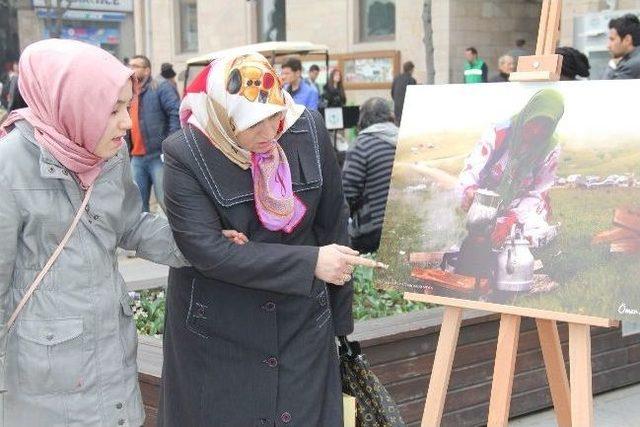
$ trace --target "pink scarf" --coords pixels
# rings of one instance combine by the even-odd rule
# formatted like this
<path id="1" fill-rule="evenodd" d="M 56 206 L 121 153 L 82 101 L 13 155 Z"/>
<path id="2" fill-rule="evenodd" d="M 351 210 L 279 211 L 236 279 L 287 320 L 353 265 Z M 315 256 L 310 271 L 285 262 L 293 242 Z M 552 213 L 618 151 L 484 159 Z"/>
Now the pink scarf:
<path id="1" fill-rule="evenodd" d="M 251 169 L 254 191 L 255 206 L 258 218 L 267 230 L 291 233 L 301 221 L 307 209 L 293 192 L 289 163 L 281 146 L 276 143 L 270 152 L 261 154 L 248 152 L 238 145 L 236 134 L 279 112 L 285 112 L 285 117 L 276 140 L 300 117 L 305 108 L 295 104 L 289 94 L 284 90 L 274 69 L 261 54 L 247 54 L 218 60 L 205 68 L 188 88 L 180 109 L 181 121 L 184 127 L 188 123 L 195 126 L 208 136 L 212 144 L 234 163 L 244 169 Z"/>
<path id="2" fill-rule="evenodd" d="M 132 71 L 123 65 L 109 53 L 97 47 L 73 40 L 47 39 L 29 45 L 22 53 L 19 64 L 19 91 L 29 107 L 13 111 L 0 128 L 0 136 L 6 133 L 9 127 L 18 120 L 27 120 L 34 128 L 35 140 L 65 167 L 75 173 L 84 188 L 88 188 L 96 179 L 102 170 L 103 160 L 94 154 L 96 146 L 106 130 L 107 122 L 121 89 L 132 75 Z"/>

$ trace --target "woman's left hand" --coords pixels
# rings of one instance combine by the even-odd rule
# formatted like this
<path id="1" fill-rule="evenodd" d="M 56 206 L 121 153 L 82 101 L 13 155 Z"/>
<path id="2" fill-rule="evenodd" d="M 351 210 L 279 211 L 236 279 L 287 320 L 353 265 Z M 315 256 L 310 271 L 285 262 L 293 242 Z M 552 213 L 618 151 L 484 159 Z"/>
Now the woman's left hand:
<path id="1" fill-rule="evenodd" d="M 234 243 L 239 245 L 243 245 L 249 241 L 247 237 L 243 233 L 233 230 L 222 230 L 222 234 L 229 240 Z"/>

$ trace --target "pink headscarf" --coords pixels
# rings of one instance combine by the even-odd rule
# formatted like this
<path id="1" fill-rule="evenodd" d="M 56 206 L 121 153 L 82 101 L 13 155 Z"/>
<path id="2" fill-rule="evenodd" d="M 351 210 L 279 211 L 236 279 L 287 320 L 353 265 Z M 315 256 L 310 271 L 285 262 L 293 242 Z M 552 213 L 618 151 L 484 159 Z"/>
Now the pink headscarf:
<path id="1" fill-rule="evenodd" d="M 76 174 L 84 188 L 89 187 L 101 172 L 103 160 L 93 153 L 106 128 L 109 116 L 118 99 L 119 92 L 134 73 L 109 53 L 97 47 L 73 40 L 47 39 L 29 45 L 22 54 L 19 63 L 19 90 L 28 107 L 13 111 L 0 129 L 0 137 L 6 132 L 6 128 L 16 121 L 24 119 L 34 127 L 35 140 L 55 157 L 62 165 Z"/>
<path id="2" fill-rule="evenodd" d="M 287 158 L 281 146 L 277 142 L 271 151 L 266 153 L 252 153 L 239 146 L 236 135 L 242 131 L 277 113 L 284 113 L 275 141 L 303 114 L 304 107 L 296 104 L 288 93 L 282 89 L 281 82 L 271 64 L 260 54 L 250 53 L 221 59 L 207 66 L 188 88 L 180 109 L 181 123 L 194 125 L 207 135 L 212 144 L 234 163 L 244 169 L 251 169 L 254 190 L 255 208 L 262 225 L 269 230 L 291 233 L 304 217 L 306 208 L 293 192 L 291 174 Z"/>

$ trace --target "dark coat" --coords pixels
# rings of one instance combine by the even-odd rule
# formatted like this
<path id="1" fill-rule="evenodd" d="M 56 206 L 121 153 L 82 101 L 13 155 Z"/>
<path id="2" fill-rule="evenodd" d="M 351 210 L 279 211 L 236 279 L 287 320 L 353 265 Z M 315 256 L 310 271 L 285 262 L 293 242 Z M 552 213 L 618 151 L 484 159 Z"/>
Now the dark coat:
<path id="1" fill-rule="evenodd" d="M 340 173 L 323 120 L 317 112 L 307 111 L 279 140 L 290 163 L 294 191 L 307 208 L 304 219 L 291 234 L 269 231 L 260 225 L 254 206 L 251 172 L 234 165 L 194 127 L 189 126 L 164 141 L 167 214 L 177 243 L 194 268 L 171 269 L 168 283 L 162 392 L 159 411 L 159 426 L 207 426 L 244 427 L 257 425 L 338 427 L 343 425 L 341 386 L 335 336 L 349 334 L 353 328 L 351 308 L 353 293 L 351 285 L 340 287 L 328 285 L 314 277 L 319 245 L 348 242 L 347 230 L 348 210 L 343 195 Z M 221 235 L 221 229 L 235 229 L 246 234 L 251 242 L 241 246 L 231 243 Z"/>
<path id="2" fill-rule="evenodd" d="M 325 101 L 327 107 L 333 108 L 334 107 L 343 107 L 346 103 L 346 96 L 344 90 L 335 86 L 327 84 L 324 85 L 324 90 L 322 96 Z"/>
<path id="3" fill-rule="evenodd" d="M 148 79 L 140 91 L 139 123 L 143 138 L 147 154 L 155 154 L 159 155 L 162 151 L 162 142 L 171 134 L 180 129 L 179 116 L 179 109 L 180 101 L 176 88 L 167 80 L 154 80 Z"/>
<path id="4" fill-rule="evenodd" d="M 404 100 L 407 88 L 407 86 L 412 85 L 416 85 L 417 81 L 412 77 L 410 73 L 402 73 L 394 78 L 392 85 L 391 95 L 394 102 L 394 112 L 397 126 L 398 124 L 399 126 L 401 118 L 403 109 Z"/>

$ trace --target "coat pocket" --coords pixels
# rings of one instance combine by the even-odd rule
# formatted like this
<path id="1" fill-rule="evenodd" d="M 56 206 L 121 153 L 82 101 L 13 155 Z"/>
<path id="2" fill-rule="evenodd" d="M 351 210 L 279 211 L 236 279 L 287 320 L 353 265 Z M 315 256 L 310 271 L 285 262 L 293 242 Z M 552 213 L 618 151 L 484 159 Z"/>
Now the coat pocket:
<path id="1" fill-rule="evenodd" d="M 21 320 L 17 326 L 18 348 L 18 374 L 20 390 L 26 394 L 38 395 L 69 392 L 81 390 L 83 386 L 82 369 L 84 365 L 84 352 L 83 319 L 79 318 L 36 320 Z"/>
<path id="2" fill-rule="evenodd" d="M 121 313 L 119 318 L 120 322 L 120 337 L 123 348 L 123 361 L 124 365 L 129 367 L 136 366 L 137 345 L 138 341 L 136 326 L 133 317 L 133 311 L 132 306 L 133 300 L 129 294 L 125 292 L 120 299 Z"/>
<path id="3" fill-rule="evenodd" d="M 315 301 L 316 309 L 315 319 L 315 324 L 316 328 L 320 329 L 327 325 L 332 316 L 331 315 L 331 310 L 329 302 L 328 291 L 326 286 L 323 282 L 320 289 L 316 291 Z"/>
<path id="4" fill-rule="evenodd" d="M 197 282 L 196 279 L 192 279 L 191 292 L 189 302 L 189 308 L 187 313 L 186 324 L 187 329 L 203 338 L 210 339 L 210 333 L 209 329 L 211 312 L 210 304 Z"/>

